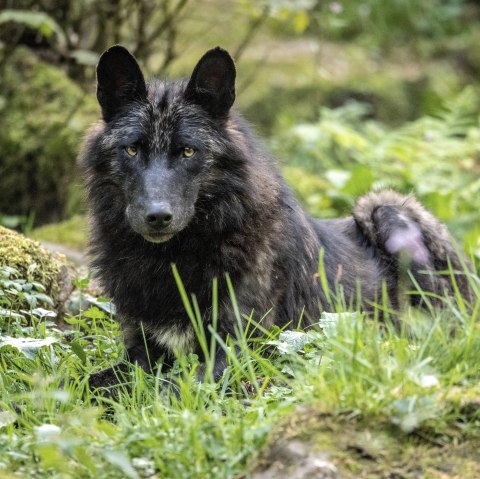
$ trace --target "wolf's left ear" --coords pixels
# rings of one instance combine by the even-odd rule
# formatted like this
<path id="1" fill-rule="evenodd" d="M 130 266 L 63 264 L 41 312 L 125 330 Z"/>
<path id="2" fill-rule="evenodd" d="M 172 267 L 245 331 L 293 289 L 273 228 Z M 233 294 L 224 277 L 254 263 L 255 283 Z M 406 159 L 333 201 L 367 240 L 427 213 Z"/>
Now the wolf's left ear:
<path id="1" fill-rule="evenodd" d="M 144 100 L 147 95 L 145 80 L 138 64 L 132 54 L 125 48 L 119 45 L 115 45 L 103 53 L 100 58 L 97 68 L 97 98 L 101 106 L 104 119 L 107 122 L 114 118 L 117 113 L 130 103 L 136 100 Z"/>
<path id="2" fill-rule="evenodd" d="M 233 104 L 235 99 L 235 84 L 236 70 L 233 60 L 227 51 L 218 47 L 207 52 L 200 60 L 195 67 L 185 92 L 186 99 L 203 107 L 213 118 L 218 118 L 226 115 Z"/>

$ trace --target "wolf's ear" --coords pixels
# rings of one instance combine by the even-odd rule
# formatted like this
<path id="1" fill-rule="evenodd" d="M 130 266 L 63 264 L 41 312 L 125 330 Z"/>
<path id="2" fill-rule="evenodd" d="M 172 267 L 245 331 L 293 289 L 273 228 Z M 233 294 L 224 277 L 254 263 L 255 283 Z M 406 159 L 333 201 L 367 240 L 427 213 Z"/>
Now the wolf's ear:
<path id="1" fill-rule="evenodd" d="M 235 84 L 236 70 L 233 60 L 227 51 L 219 47 L 208 51 L 199 61 L 194 69 L 191 77 L 185 92 L 185 98 L 190 101 L 200 105 L 214 118 L 225 116 L 233 104 L 235 99 Z"/>
<path id="2" fill-rule="evenodd" d="M 141 100 L 146 99 L 147 94 L 145 81 L 143 75 L 137 62 L 127 49 L 119 45 L 115 45 L 103 53 L 100 58 L 97 68 L 97 98 L 101 107 L 104 120 L 108 122 L 124 107 L 129 103 L 135 100 Z"/>

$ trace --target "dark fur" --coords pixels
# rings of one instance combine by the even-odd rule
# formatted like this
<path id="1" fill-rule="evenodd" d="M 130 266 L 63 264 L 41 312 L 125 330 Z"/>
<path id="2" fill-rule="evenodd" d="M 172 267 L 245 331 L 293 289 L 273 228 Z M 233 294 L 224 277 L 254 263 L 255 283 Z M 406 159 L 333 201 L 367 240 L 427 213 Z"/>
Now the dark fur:
<path id="1" fill-rule="evenodd" d="M 219 279 L 219 332 L 223 337 L 234 333 L 235 322 L 225 280 L 226 272 L 231 278 L 240 310 L 258 319 L 268 312 L 263 321 L 264 326 L 296 324 L 303 311 L 303 324 L 314 323 L 329 305 L 317 274 L 320 248 L 324 250 L 324 266 L 331 291 L 343 288 L 347 303 L 356 300 L 359 286 L 362 300 L 367 303 L 380 299 L 382 280 L 386 283 L 391 305 L 398 308 L 399 267 L 396 253 L 389 252 L 388 241 L 393 235 L 410 240 L 412 250 L 428 250 L 428 257 L 412 266 L 413 273 L 422 287 L 439 294 L 453 291 L 450 281 L 430 272 L 447 269 L 447 256 L 458 271 L 462 268 L 444 227 L 413 198 L 390 191 L 369 194 L 359 200 L 351 218 L 318 221 L 304 212 L 244 119 L 231 109 L 234 99 L 235 68 L 229 54 L 218 48 L 208 52 L 197 65 L 190 80 L 145 82 L 136 61 L 123 47 L 113 47 L 102 56 L 98 68 L 98 96 L 104 119 L 90 130 L 81 154 L 91 214 L 91 253 L 94 267 L 107 293 L 116 303 L 130 360 L 147 367 L 149 363 L 144 345 L 146 336 L 151 364 L 163 356 L 168 361 L 172 359 L 174 349 L 200 352 L 173 277 L 171 264 L 175 264 L 189 294 L 194 294 L 207 324 L 212 300 L 211 287 L 213 278 Z M 166 210 L 173 218 L 167 226 L 153 229 L 146 219 L 152 208 Z M 112 371 L 98 374 L 92 381 L 96 386 L 114 382 Z M 193 158 L 184 158 L 180 152 L 187 146 L 197 149 Z M 138 153 L 133 159 L 124 152 L 128 145 L 136 145 Z M 460 272 L 457 276 L 460 287 L 466 291 L 466 282 Z M 216 375 L 220 375 L 225 363 L 220 355 Z M 421 239 L 409 238 L 417 229 Z"/>

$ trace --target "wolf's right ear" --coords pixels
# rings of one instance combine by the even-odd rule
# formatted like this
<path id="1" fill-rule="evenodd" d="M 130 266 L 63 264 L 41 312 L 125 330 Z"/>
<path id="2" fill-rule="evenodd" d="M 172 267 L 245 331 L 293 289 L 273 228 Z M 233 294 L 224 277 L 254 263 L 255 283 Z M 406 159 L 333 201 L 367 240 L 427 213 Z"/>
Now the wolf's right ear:
<path id="1" fill-rule="evenodd" d="M 127 49 L 119 45 L 115 45 L 107 50 L 101 56 L 97 68 L 97 98 L 101 107 L 104 120 L 108 122 L 124 107 L 132 101 L 146 99 L 147 95 L 145 80 L 137 62 Z"/>
<path id="2" fill-rule="evenodd" d="M 199 61 L 193 71 L 192 75 L 185 91 L 185 97 L 186 99 L 203 107 L 209 114 L 215 118 L 221 117 L 226 115 L 233 104 L 235 99 L 235 83 L 236 71 L 234 62 L 228 52 L 220 47 L 217 47 L 208 51 Z"/>

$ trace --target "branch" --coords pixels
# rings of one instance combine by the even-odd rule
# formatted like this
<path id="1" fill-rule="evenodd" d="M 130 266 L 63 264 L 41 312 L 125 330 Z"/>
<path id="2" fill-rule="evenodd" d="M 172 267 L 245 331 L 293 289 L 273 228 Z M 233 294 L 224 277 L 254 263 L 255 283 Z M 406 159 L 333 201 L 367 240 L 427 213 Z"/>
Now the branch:
<path id="1" fill-rule="evenodd" d="M 233 54 L 234 59 L 238 62 L 248 45 L 252 40 L 254 36 L 265 21 L 268 17 L 270 10 L 268 6 L 265 6 L 262 11 L 260 15 L 251 22 L 249 28 L 240 43 L 235 50 Z"/>
<path id="2" fill-rule="evenodd" d="M 172 27 L 175 31 L 175 27 L 171 26 L 177 22 L 180 14 L 190 0 L 179 0 L 171 12 L 168 12 L 168 3 L 163 3 L 164 16 L 162 20 L 153 31 L 148 35 L 143 31 L 142 41 L 137 43 L 137 47 L 133 51 L 134 55 L 140 58 L 144 58 L 148 56 L 152 47 L 154 40 L 163 34 L 165 30 L 169 30 L 171 34 Z M 170 63 L 170 59 L 168 63 Z"/>

